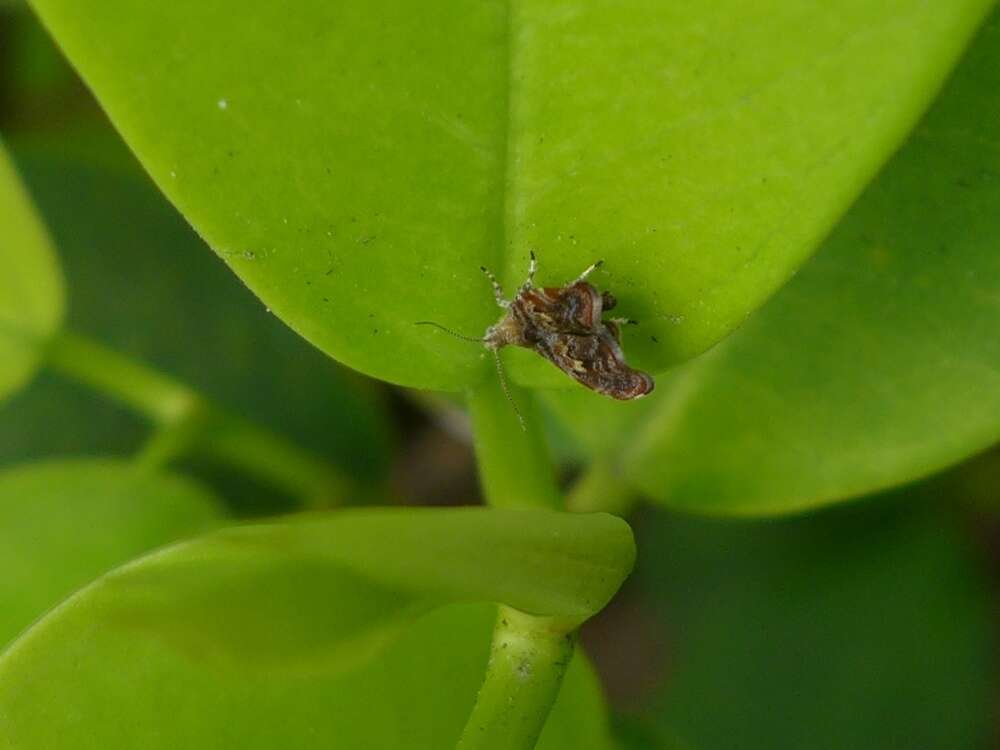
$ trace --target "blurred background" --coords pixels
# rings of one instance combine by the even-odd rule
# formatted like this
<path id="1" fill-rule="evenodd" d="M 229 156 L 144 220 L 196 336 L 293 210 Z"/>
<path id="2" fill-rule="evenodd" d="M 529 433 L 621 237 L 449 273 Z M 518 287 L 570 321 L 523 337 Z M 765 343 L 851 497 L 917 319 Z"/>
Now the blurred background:
<path id="1" fill-rule="evenodd" d="M 809 516 L 763 521 L 705 520 L 641 506 L 632 518 L 641 553 L 636 572 L 614 604 L 586 627 L 583 643 L 602 675 L 623 746 L 638 748 L 1000 748 L 996 595 L 1000 566 L 1000 526 L 997 522 L 1000 453 L 993 451 L 920 484 Z M 480 500 L 464 414 L 451 397 L 403 391 L 346 370 L 309 346 L 269 313 L 207 248 L 151 183 L 31 14 L 17 3 L 0 2 L 0 130 L 55 240 L 67 279 L 70 301 L 68 326 L 188 383 L 219 404 L 291 438 L 340 467 L 369 496 L 416 504 L 469 504 Z M 109 399 L 45 370 L 29 387 L 0 405 L 0 467 L 56 456 L 132 455 L 141 450 L 150 431 L 141 419 Z M 239 515 L 250 517 L 296 510 L 281 490 L 212 465 L 186 460 L 177 467 L 212 484 Z M 551 441 L 567 481 L 576 472 L 583 453 L 551 419 Z"/>

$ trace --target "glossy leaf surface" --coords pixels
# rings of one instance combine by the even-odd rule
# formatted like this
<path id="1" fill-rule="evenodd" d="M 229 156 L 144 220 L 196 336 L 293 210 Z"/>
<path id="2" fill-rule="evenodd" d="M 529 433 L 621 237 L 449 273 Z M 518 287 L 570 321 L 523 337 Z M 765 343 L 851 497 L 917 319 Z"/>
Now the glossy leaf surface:
<path id="1" fill-rule="evenodd" d="M 592 451 L 617 454 L 622 474 L 659 502 L 714 513 L 775 513 L 810 507 L 914 479 L 973 454 L 1000 439 L 1000 169 L 1000 132 L 986 124 L 1000 121 L 1000 16 L 992 17 L 938 101 L 911 138 L 795 279 L 734 335 L 711 352 L 661 381 L 658 393 L 624 413 L 585 393 L 555 394 L 547 399 Z"/>
<path id="2" fill-rule="evenodd" d="M 55 736 L 80 748 L 126 746 L 175 747 L 187 738 L 221 737 L 238 747 L 314 747 L 317 741 L 378 748 L 439 748 L 454 745 L 475 696 L 488 649 L 492 608 L 446 609 L 411 623 L 433 607 L 451 602 L 501 600 L 533 613 L 581 620 L 601 608 L 630 570 L 634 551 L 627 525 L 608 515 L 577 516 L 543 511 L 383 510 L 345 512 L 275 524 L 231 529 L 165 550 L 104 576 L 40 622 L 0 658 L 0 716 L 18 748 L 45 747 Z M 603 720 L 596 683 L 583 664 L 574 665 L 560 700 L 571 706 L 552 715 L 546 747 L 605 747 Z"/>
<path id="3" fill-rule="evenodd" d="M 275 3 L 189 0 L 152 5 L 116 0 L 94 7 L 67 0 L 34 0 L 33 4 L 154 178 L 211 245 L 281 318 L 321 349 L 368 374 L 413 386 L 458 389 L 479 378 L 487 366 L 476 346 L 412 324 L 431 319 L 475 336 L 498 316 L 478 265 L 501 272 L 510 287 L 523 279 L 529 247 L 538 249 L 542 283 L 563 283 L 599 256 L 608 262 L 596 281 L 619 295 L 622 313 L 646 321 L 645 334 L 625 342 L 639 365 L 654 371 L 701 351 L 726 334 L 790 275 L 913 124 L 991 3 L 987 0 L 851 2 L 828 5 L 776 0 L 751 6 L 732 0 L 711 6 L 652 2 L 433 2 L 406 6 L 389 0 L 297 3 L 294 13 Z M 523 350 L 510 358 L 513 375 L 524 382 L 572 385 L 563 375 Z"/>
<path id="4" fill-rule="evenodd" d="M 23 385 L 30 377 L 38 363 L 45 341 L 59 326 L 63 310 L 63 288 L 58 262 L 49 237 L 39 219 L 14 167 L 0 141 L 0 244 L 0 398 Z"/>
<path id="5" fill-rule="evenodd" d="M 189 480 L 142 471 L 122 462 L 95 459 L 51 461 L 21 466 L 0 473 L 0 603 L 0 647 L 6 644 L 28 625 L 68 595 L 114 567 L 156 547 L 206 531 L 221 520 L 214 497 Z"/>

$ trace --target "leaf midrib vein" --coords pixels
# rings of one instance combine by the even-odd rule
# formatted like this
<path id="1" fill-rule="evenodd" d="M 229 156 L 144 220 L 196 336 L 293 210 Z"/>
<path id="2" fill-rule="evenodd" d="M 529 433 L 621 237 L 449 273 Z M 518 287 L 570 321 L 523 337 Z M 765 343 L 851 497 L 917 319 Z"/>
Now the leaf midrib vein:
<path id="1" fill-rule="evenodd" d="M 500 168 L 501 192 L 499 214 L 499 229 L 498 233 L 499 245 L 497 249 L 496 273 L 507 282 L 506 271 L 508 266 L 506 259 L 512 237 L 511 214 L 513 209 L 511 205 L 511 195 L 513 188 L 516 159 L 514 154 L 515 140 L 512 136 L 514 125 L 513 91 L 515 79 L 514 42 L 513 36 L 515 0 L 506 0 L 504 24 L 504 55 L 506 71 L 506 84 L 504 88 L 504 103 L 503 112 L 505 119 L 502 134 Z"/>

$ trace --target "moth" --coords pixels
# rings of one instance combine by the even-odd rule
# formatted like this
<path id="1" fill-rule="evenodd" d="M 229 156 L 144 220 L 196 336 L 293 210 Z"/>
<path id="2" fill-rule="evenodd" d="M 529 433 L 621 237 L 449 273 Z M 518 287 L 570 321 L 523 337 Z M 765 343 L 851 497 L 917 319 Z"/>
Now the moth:
<path id="1" fill-rule="evenodd" d="M 652 376 L 627 365 L 621 344 L 620 326 L 636 322 L 625 318 L 602 319 L 603 314 L 616 306 L 617 300 L 610 292 L 599 292 L 586 280 L 603 262 L 598 261 L 587 268 L 577 279 L 562 287 L 536 287 L 533 282 L 538 267 L 535 255 L 531 252 L 528 276 L 513 299 L 506 299 L 500 284 L 491 272 L 481 267 L 492 285 L 496 302 L 505 311 L 499 321 L 488 328 L 481 339 L 470 339 L 482 343 L 495 354 L 505 346 L 519 346 L 533 350 L 585 387 L 617 400 L 632 400 L 649 394 L 655 386 Z M 420 322 L 444 328 L 429 321 Z"/>

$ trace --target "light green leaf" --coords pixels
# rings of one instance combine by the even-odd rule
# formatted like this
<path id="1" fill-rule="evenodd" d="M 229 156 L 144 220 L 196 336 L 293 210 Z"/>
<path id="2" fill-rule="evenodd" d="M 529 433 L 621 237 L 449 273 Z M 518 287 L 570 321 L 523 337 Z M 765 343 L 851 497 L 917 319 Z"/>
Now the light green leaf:
<path id="1" fill-rule="evenodd" d="M 31 376 L 38 364 L 41 349 L 47 339 L 59 326 L 63 312 L 63 287 L 58 262 L 46 231 L 40 222 L 12 164 L 0 141 L 0 215 L 2 222 L 0 233 L 0 398 L 22 386 Z"/>
<path id="2" fill-rule="evenodd" d="M 292 12 L 276 3 L 184 0 L 150 5 L 119 0 L 87 5 L 71 0 L 34 0 L 34 6 L 164 192 L 268 306 L 315 345 L 357 369 L 398 383 L 446 389 L 466 386 L 487 367 L 477 347 L 413 323 L 431 319 L 475 336 L 498 316 L 479 264 L 499 271 L 511 286 L 523 279 L 529 247 L 539 251 L 542 283 L 565 282 L 599 256 L 608 262 L 595 280 L 619 294 L 622 313 L 645 321 L 645 331 L 625 342 L 639 365 L 655 371 L 705 349 L 736 326 L 796 268 L 910 128 L 987 10 L 990 0 L 850 2 L 804 5 L 790 0 L 681 5 L 644 0 L 616 2 L 391 1 L 299 2 Z M 517 380 L 571 385 L 569 380 L 528 351 L 510 356 Z"/>
<path id="3" fill-rule="evenodd" d="M 661 384 L 660 392 L 610 422 L 603 420 L 610 407 L 588 394 L 553 394 L 545 398 L 595 452 L 616 450 L 621 474 L 659 502 L 712 513 L 775 513 L 813 506 L 912 480 L 980 451 L 1000 439 L 1000 189 L 1000 132 L 988 124 L 1000 121 L 1000 15 L 993 16 L 935 106 L 910 139 L 799 275 L 732 337 Z"/>
<path id="4" fill-rule="evenodd" d="M 155 638 L 128 638 L 96 628 L 94 622 L 66 612 L 36 644 L 27 642 L 5 660 L 0 691 L 0 713 L 5 739 L 21 750 L 49 750 L 55 747 L 94 750 L 136 748 L 159 750 L 202 746 L 208 741 L 220 748 L 310 750 L 323 746 L 377 750 L 441 750 L 454 747 L 472 705 L 485 668 L 494 608 L 479 605 L 443 608 L 419 620 L 394 643 L 346 673 L 298 675 L 260 670 L 248 673 L 214 669 L 200 661 L 180 655 Z M 603 703 L 597 681 L 579 654 L 570 666 L 538 750 L 608 750 Z"/>
<path id="5" fill-rule="evenodd" d="M 0 603 L 0 648 L 67 595 L 123 562 L 163 544 L 206 531 L 220 519 L 216 503 L 208 493 L 188 480 L 142 471 L 122 462 L 93 459 L 52 461 L 22 466 L 0 473 Z"/>
<path id="6" fill-rule="evenodd" d="M 661 690 L 647 700 L 644 715 L 669 736 L 679 735 L 692 750 L 772 750 L 776 748 L 974 750 L 991 746 L 995 642 L 990 583 L 968 535 L 970 525 L 948 508 L 950 497 L 930 493 L 941 501 L 934 508 L 910 494 L 862 507 L 840 508 L 803 518 L 761 522 L 700 520 L 657 514 L 640 537 L 641 555 L 635 582 L 652 604 L 671 655 Z"/>
<path id="7" fill-rule="evenodd" d="M 411 623 L 434 606 L 463 601 L 502 601 L 530 613 L 580 620 L 602 608 L 631 568 L 634 549 L 627 524 L 608 515 L 581 516 L 544 511 L 382 509 L 342 512 L 284 523 L 231 529 L 167 549 L 119 569 L 89 586 L 35 626 L 0 658 L 0 718 L 18 748 L 42 748 L 55 737 L 72 747 L 179 747 L 203 737 L 225 737 L 231 747 L 314 747 L 317 742 L 377 748 L 439 748 L 453 746 L 470 709 L 485 665 L 490 623 L 479 608 L 471 621 L 449 609 Z M 604 747 L 600 700 L 593 678 L 578 664 L 563 694 L 574 705 L 550 732 L 581 743 L 553 739 L 551 747 Z"/>

